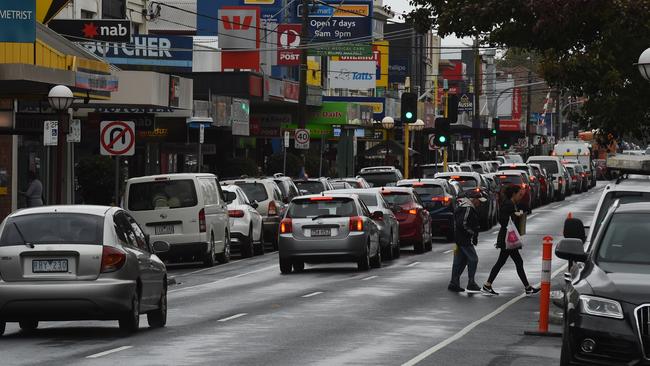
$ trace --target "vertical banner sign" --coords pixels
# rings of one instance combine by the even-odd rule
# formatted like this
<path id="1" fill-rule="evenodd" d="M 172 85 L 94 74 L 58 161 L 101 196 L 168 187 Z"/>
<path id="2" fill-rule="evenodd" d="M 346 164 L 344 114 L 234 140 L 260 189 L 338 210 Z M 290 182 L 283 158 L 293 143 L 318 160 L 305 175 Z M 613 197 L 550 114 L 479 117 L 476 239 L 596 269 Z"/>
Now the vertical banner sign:
<path id="1" fill-rule="evenodd" d="M 199 126 L 199 143 L 202 144 L 204 143 L 205 129 L 205 127 L 203 123 L 202 122 Z"/>
<path id="2" fill-rule="evenodd" d="M 231 117 L 232 123 L 232 134 L 242 136 L 250 136 L 250 124 L 249 105 L 249 101 L 246 99 L 233 98 L 232 101 Z"/>
<path id="3" fill-rule="evenodd" d="M 77 143 L 81 142 L 81 123 L 80 119 L 73 119 L 70 121 L 69 128 L 69 132 L 67 136 L 67 142 L 73 143 Z"/>
<path id="4" fill-rule="evenodd" d="M 131 121 L 102 121 L 100 125 L 100 151 L 101 155 L 110 156 L 130 156 L 134 155 L 135 149 L 135 123 Z"/>
<path id="5" fill-rule="evenodd" d="M 44 121 L 44 139 L 43 146 L 58 146 L 58 121 Z"/>
<path id="6" fill-rule="evenodd" d="M 300 61 L 300 50 L 297 48 L 300 44 L 301 24 L 279 24 L 277 28 L 277 43 L 278 53 L 277 57 L 278 61 L 278 65 L 290 65 L 292 66 L 299 65 Z"/>
<path id="7" fill-rule="evenodd" d="M 169 107 L 179 107 L 179 97 L 180 83 L 180 79 L 178 76 L 174 76 L 170 75 L 169 78 Z"/>
<path id="8" fill-rule="evenodd" d="M 297 149 L 309 149 L 310 139 L 310 134 L 308 129 L 296 129 L 294 138 L 295 146 L 293 146 Z"/>
<path id="9" fill-rule="evenodd" d="M 260 67 L 260 7 L 242 6 L 238 7 L 232 6 L 224 6 L 219 9 L 218 17 L 219 21 L 218 25 L 219 45 L 222 50 L 222 71 L 234 69 L 249 69 L 258 71 Z"/>
<path id="10" fill-rule="evenodd" d="M 36 17 L 35 0 L 2 0 L 0 3 L 0 42 L 35 43 L 36 22 Z"/>
<path id="11" fill-rule="evenodd" d="M 520 120 L 522 115 L 522 96 L 520 88 L 517 87 L 513 89 L 512 106 L 512 120 Z"/>

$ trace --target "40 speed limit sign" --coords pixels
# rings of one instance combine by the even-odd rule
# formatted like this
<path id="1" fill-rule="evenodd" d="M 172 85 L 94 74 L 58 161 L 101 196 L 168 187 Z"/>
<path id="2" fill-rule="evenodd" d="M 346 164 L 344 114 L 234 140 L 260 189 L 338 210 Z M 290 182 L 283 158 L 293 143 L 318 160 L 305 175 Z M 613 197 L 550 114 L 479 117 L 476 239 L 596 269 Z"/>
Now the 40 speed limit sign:
<path id="1" fill-rule="evenodd" d="M 296 149 L 309 149 L 310 139 L 310 134 L 308 129 L 296 129 L 295 132 L 294 139 L 295 145 L 294 145 Z"/>

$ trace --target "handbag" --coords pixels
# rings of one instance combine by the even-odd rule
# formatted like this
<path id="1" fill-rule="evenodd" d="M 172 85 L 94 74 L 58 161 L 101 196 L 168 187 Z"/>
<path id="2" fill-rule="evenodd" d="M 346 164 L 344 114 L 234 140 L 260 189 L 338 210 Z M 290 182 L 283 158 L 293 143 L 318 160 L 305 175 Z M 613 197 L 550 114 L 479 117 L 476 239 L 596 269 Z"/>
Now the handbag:
<path id="1" fill-rule="evenodd" d="M 527 219 L 527 215 L 528 214 L 524 213 L 519 217 L 517 228 L 519 232 L 520 235 L 526 235 Z"/>
<path id="2" fill-rule="evenodd" d="M 522 247 L 523 242 L 518 230 L 511 217 L 510 219 L 507 228 L 505 244 L 506 249 L 518 249 Z"/>

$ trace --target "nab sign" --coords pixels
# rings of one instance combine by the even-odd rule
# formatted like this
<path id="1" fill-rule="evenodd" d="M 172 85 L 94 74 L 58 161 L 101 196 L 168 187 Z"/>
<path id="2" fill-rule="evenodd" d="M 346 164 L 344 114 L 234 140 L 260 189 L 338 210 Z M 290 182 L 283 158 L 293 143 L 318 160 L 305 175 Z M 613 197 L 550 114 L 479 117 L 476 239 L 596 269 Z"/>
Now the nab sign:
<path id="1" fill-rule="evenodd" d="M 301 24 L 279 24 L 277 30 L 277 35 L 278 39 L 277 43 L 278 51 L 278 65 L 290 65 L 292 66 L 299 65 L 300 61 L 300 51 L 298 48 L 301 42 L 300 34 L 301 34 Z"/>
<path id="2" fill-rule="evenodd" d="M 64 20 L 54 19 L 49 22 L 50 29 L 75 42 L 86 41 L 123 42 L 129 42 L 131 37 L 131 22 L 127 20 L 94 20 L 90 19 L 78 20 Z"/>

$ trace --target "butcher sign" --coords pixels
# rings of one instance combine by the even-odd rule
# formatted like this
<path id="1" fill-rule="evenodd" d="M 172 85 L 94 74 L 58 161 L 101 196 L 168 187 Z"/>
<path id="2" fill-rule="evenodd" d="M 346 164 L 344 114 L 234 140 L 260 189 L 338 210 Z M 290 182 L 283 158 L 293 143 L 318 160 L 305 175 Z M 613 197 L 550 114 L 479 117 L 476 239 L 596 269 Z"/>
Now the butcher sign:
<path id="1" fill-rule="evenodd" d="M 132 121 L 102 121 L 100 127 L 100 149 L 101 155 L 116 156 L 130 156 L 134 155 L 135 149 L 135 123 Z"/>

